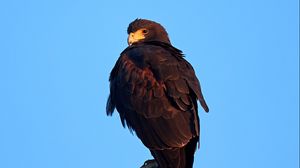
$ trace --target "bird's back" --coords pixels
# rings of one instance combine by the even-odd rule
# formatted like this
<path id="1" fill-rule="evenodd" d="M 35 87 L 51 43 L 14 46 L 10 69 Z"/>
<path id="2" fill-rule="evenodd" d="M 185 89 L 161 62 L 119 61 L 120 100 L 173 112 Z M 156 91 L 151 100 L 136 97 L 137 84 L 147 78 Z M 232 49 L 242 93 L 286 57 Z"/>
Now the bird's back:
<path id="1" fill-rule="evenodd" d="M 208 111 L 208 109 L 202 95 L 199 82 L 192 67 L 183 57 L 181 51 L 168 44 L 157 42 L 148 42 L 129 47 L 123 51 L 111 73 L 110 80 L 110 94 L 107 105 L 107 113 L 111 115 L 115 107 L 119 113 L 123 126 L 127 125 L 129 129 L 135 131 L 137 135 L 141 140 L 149 149 L 160 165 L 171 165 L 171 163 L 177 165 L 181 168 L 183 161 L 187 164 L 192 162 L 186 158 L 193 158 L 194 153 L 199 137 L 199 121 L 197 109 L 197 99 L 199 99 L 205 110 Z"/>

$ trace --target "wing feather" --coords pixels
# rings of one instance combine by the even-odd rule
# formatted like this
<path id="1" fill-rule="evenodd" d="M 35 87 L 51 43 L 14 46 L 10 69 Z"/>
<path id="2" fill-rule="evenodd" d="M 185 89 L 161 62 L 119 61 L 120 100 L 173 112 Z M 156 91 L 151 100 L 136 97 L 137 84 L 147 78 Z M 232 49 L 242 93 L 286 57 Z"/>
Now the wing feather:
<path id="1" fill-rule="evenodd" d="M 188 143 L 191 138 L 199 135 L 199 123 L 197 115 L 197 106 L 196 99 L 198 98 L 205 110 L 209 110 L 203 98 L 198 80 L 195 75 L 194 71 L 191 66 L 186 60 L 182 58 L 180 51 L 164 44 L 165 45 L 142 44 L 144 45 L 133 46 L 126 49 L 121 55 L 111 73 L 110 80 L 110 94 L 107 104 L 107 114 L 111 114 L 116 107 L 123 125 L 127 125 L 130 130 L 134 130 L 137 135 L 148 148 L 153 149 L 163 149 L 180 147 Z"/>

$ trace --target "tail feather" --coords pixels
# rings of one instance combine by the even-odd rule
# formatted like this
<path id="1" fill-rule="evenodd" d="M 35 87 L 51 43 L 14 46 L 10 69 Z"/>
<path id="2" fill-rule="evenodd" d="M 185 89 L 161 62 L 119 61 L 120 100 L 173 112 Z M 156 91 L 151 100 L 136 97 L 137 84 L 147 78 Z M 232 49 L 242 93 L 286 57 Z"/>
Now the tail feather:
<path id="1" fill-rule="evenodd" d="M 198 137 L 191 139 L 189 143 L 185 146 L 181 148 L 177 148 L 164 150 L 151 150 L 151 152 L 153 156 L 157 162 L 159 166 L 159 168 L 193 168 L 194 156 L 194 155 L 198 141 Z"/>

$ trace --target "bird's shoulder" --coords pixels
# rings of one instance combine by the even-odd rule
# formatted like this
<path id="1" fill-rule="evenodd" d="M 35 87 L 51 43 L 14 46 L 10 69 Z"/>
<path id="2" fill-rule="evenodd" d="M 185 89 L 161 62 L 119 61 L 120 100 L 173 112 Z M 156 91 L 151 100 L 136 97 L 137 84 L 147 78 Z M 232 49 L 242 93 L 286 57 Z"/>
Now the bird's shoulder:
<path id="1" fill-rule="evenodd" d="M 152 41 L 150 42 L 145 42 L 141 43 L 131 46 L 127 47 L 121 54 L 121 57 L 126 57 L 138 64 L 144 63 L 147 64 L 159 64 L 167 60 L 176 62 L 174 61 L 182 60 L 183 56 L 182 51 L 176 48 L 169 44 L 161 42 Z"/>

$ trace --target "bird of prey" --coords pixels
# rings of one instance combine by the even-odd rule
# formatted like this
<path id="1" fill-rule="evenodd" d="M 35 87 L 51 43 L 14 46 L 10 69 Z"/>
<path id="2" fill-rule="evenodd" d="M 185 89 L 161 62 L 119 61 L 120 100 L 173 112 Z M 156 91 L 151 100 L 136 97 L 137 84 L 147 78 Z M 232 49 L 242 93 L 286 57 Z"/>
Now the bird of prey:
<path id="1" fill-rule="evenodd" d="M 122 125 L 127 126 L 130 131 L 134 131 L 143 144 L 149 149 L 155 160 L 160 168 L 193 168 L 194 155 L 199 139 L 199 123 L 197 99 L 207 113 L 209 110 L 202 94 L 199 82 L 190 63 L 184 59 L 182 51 L 172 46 L 167 33 L 163 26 L 156 22 L 144 19 L 137 19 L 130 23 L 127 30 L 128 36 L 128 46 L 120 55 L 110 74 L 110 94 L 108 98 L 106 110 L 108 115 L 112 115 L 115 108 L 118 111 Z"/>

